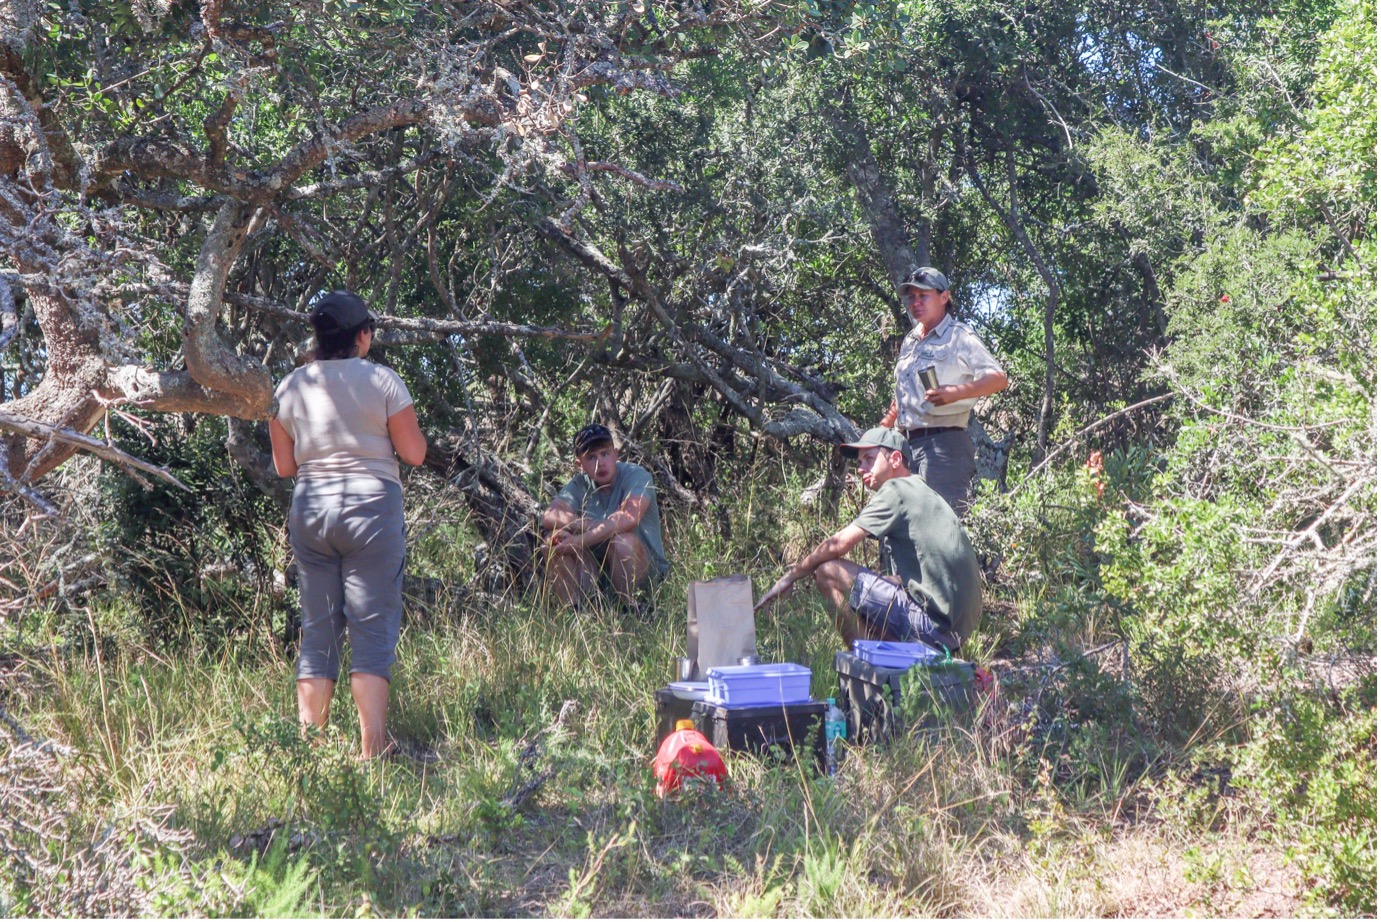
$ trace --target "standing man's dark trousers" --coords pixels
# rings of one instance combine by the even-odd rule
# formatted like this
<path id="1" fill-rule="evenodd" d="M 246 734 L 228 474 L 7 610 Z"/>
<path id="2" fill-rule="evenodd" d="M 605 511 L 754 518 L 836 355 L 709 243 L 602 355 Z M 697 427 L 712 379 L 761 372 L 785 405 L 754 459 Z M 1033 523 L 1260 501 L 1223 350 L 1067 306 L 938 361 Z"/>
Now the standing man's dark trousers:
<path id="1" fill-rule="evenodd" d="M 974 446 L 966 430 L 960 427 L 911 429 L 908 433 L 908 445 L 910 449 L 912 472 L 920 476 L 962 518 L 971 502 L 970 486 L 976 471 Z"/>

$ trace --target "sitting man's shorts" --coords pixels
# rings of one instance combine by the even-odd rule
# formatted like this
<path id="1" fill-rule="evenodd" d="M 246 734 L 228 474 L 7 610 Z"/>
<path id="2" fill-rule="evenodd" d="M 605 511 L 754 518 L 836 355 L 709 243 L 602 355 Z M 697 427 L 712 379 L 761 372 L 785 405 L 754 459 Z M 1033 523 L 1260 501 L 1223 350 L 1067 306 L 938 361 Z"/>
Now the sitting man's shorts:
<path id="1" fill-rule="evenodd" d="M 952 652 L 958 649 L 960 641 L 956 635 L 940 627 L 932 621 L 925 606 L 916 602 L 904 588 L 884 578 L 881 574 L 865 568 L 860 571 L 853 584 L 849 600 L 849 607 L 877 630 L 884 639 L 905 642 L 919 641 Z"/>

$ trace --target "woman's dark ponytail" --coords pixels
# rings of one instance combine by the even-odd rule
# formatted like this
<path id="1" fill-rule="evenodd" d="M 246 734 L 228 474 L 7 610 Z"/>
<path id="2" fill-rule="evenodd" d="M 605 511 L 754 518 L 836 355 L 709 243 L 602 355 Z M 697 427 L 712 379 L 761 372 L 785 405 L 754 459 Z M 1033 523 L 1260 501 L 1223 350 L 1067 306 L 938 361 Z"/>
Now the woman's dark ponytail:
<path id="1" fill-rule="evenodd" d="M 317 345 L 315 357 L 319 360 L 329 360 L 355 358 L 356 342 L 359 334 L 362 330 L 375 328 L 372 320 L 367 320 L 351 329 L 326 331 L 314 330 Z"/>

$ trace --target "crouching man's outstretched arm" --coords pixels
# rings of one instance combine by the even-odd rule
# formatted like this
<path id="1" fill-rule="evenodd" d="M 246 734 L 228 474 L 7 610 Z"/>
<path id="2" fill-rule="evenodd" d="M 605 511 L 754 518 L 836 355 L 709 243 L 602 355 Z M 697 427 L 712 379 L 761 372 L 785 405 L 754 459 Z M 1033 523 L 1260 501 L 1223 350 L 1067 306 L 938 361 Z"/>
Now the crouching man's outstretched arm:
<path id="1" fill-rule="evenodd" d="M 817 587 L 828 597 L 825 582 L 833 582 L 834 571 L 843 567 L 857 567 L 849 562 L 840 560 L 869 534 L 856 525 L 850 524 L 822 541 L 817 547 L 790 568 L 759 600 L 755 606 L 755 610 L 762 610 L 780 598 L 790 595 L 796 582 L 808 576 L 814 575 Z"/>

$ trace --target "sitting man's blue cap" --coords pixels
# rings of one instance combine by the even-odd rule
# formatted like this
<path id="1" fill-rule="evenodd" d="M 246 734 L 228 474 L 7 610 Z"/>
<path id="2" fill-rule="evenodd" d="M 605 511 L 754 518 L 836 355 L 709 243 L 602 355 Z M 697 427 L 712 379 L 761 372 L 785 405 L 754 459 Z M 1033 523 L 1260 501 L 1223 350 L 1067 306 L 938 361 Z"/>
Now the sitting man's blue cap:
<path id="1" fill-rule="evenodd" d="M 363 299 L 353 292 L 341 289 L 332 291 L 319 297 L 312 307 L 309 316 L 310 322 L 317 331 L 327 333 L 350 330 L 359 327 L 367 321 L 378 322 L 378 315 L 369 309 Z"/>
<path id="2" fill-rule="evenodd" d="M 613 438 L 609 429 L 597 422 L 586 426 L 577 432 L 573 440 L 574 453 L 578 457 L 597 445 L 607 442 L 612 444 Z"/>
<path id="3" fill-rule="evenodd" d="M 880 447 L 893 451 L 906 452 L 905 442 L 900 434 L 893 429 L 885 427 L 874 427 L 865 432 L 858 441 L 840 444 L 841 453 L 848 457 L 855 457 L 861 450 L 874 447 Z"/>
<path id="4" fill-rule="evenodd" d="M 911 287 L 923 290 L 948 291 L 950 287 L 949 281 L 943 273 L 932 267 L 920 267 L 909 273 L 899 286 L 903 289 Z"/>

